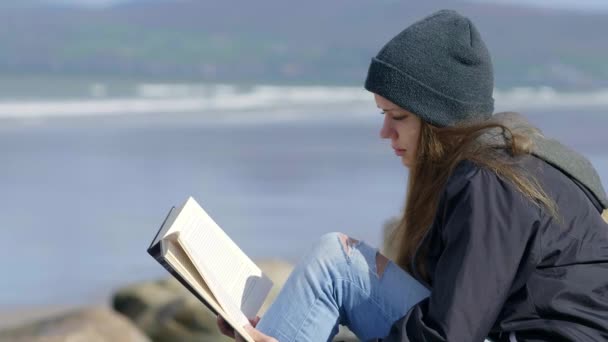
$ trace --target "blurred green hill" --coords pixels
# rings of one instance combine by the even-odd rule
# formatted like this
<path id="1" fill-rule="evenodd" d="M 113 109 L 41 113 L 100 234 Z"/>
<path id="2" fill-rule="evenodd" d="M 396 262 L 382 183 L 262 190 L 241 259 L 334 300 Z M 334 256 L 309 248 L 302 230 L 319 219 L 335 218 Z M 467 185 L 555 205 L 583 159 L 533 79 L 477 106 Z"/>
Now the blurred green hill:
<path id="1" fill-rule="evenodd" d="M 496 69 L 496 82 L 499 87 L 548 85 L 562 89 L 608 87 L 608 13 L 597 14 L 445 0 L 429 0 L 425 2 L 344 0 L 330 1 L 313 0 L 296 2 L 275 0 L 259 1 L 233 0 L 211 1 L 192 0 L 172 1 L 139 1 L 98 9 L 43 5 L 35 0 L 4 1 L 0 14 L 0 75 L 42 74 L 49 75 L 97 75 L 107 77 L 131 77 L 223 82 L 362 84 L 369 61 L 388 39 L 415 20 L 441 8 L 453 8 L 472 18 L 477 24 L 493 55 Z"/>

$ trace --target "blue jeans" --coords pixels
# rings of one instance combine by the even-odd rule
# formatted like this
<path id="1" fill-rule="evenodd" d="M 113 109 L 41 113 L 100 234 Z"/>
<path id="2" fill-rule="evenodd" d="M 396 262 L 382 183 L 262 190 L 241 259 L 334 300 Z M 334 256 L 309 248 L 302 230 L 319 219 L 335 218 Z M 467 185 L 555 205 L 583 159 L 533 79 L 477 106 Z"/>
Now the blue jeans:
<path id="1" fill-rule="evenodd" d="M 262 333 L 274 337 L 281 342 L 298 341 L 331 341 L 338 331 L 338 325 L 345 325 L 363 341 L 387 336 L 393 323 L 407 313 L 410 308 L 429 295 L 430 291 L 390 260 L 382 274 L 378 277 L 376 257 L 378 250 L 362 242 L 349 243 L 345 247 L 339 233 L 330 233 L 323 236 L 313 250 L 296 266 L 273 303 L 256 326 Z"/>

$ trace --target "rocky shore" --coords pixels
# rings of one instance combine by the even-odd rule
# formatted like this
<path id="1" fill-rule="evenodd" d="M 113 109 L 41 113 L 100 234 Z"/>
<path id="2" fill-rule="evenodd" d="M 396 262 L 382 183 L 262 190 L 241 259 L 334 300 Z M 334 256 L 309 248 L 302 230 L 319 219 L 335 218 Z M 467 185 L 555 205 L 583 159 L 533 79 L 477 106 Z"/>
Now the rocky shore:
<path id="1" fill-rule="evenodd" d="M 21 342 L 58 342 L 62 341 L 79 342 L 158 342 L 181 341 L 185 342 L 204 341 L 233 341 L 232 339 L 222 336 L 216 326 L 216 317 L 175 279 L 173 277 L 131 285 L 118 290 L 112 296 L 110 305 L 93 306 L 71 310 L 42 319 L 0 331 L 0 341 Z M 275 284 L 261 310 L 261 316 L 274 299 L 293 268 L 293 265 L 277 260 L 267 260 L 256 263 L 272 279 Z M 344 329 L 335 341 L 357 341 L 351 333 Z"/>
<path id="2" fill-rule="evenodd" d="M 220 334 L 216 326 L 216 317 L 175 279 L 171 277 L 130 285 L 116 291 L 112 296 L 108 304 L 96 305 L 80 308 L 53 308 L 37 314 L 42 318 L 20 324 L 10 323 L 11 327 L 0 330 L 0 341 L 13 342 L 58 342 L 62 341 L 79 342 L 160 342 L 177 341 L 188 342 L 201 341 L 234 341 Z M 262 315 L 276 296 L 293 268 L 291 264 L 278 260 L 261 260 L 256 263 L 272 280 L 275 285 L 261 308 L 260 315 Z M 384 240 L 383 253 L 392 257 L 390 242 L 392 229 L 397 221 L 391 220 L 384 226 Z M 359 341 L 348 329 L 342 327 L 334 341 Z M 18 313 L 16 317 L 5 317 L 8 319 L 19 320 Z"/>

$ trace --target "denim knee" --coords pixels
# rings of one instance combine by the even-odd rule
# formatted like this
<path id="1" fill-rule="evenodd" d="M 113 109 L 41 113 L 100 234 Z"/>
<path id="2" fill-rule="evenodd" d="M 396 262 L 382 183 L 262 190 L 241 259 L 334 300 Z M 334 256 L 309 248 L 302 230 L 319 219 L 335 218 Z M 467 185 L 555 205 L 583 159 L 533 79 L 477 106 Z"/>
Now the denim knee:
<path id="1" fill-rule="evenodd" d="M 322 235 L 316 244 L 311 255 L 317 262 L 333 264 L 337 262 L 348 260 L 348 255 L 350 251 L 355 245 L 355 240 L 350 239 L 347 235 L 339 232 L 330 232 Z"/>

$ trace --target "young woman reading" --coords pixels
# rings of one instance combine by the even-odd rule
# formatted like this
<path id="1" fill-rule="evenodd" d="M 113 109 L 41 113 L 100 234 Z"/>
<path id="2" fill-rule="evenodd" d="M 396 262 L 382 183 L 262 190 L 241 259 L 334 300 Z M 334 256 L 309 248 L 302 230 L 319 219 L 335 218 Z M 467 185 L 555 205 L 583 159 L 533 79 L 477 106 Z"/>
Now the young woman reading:
<path id="1" fill-rule="evenodd" d="M 393 262 L 368 245 L 342 233 L 328 233 L 296 267 L 264 317 L 247 328 L 257 341 L 331 341 L 340 324 L 348 326 L 361 340 L 406 341 L 542 341 L 608 341 L 608 224 L 600 217 L 608 202 L 598 176 L 585 158 L 546 138 L 515 114 L 493 115 L 493 72 L 489 53 L 473 23 L 454 11 L 442 10 L 415 23 L 389 41 L 372 61 L 365 84 L 385 118 L 379 136 L 390 141 L 391 147 L 410 172 L 405 210 L 393 237 L 397 255 Z M 220 319 L 220 327 L 226 335 L 232 334 Z"/>

